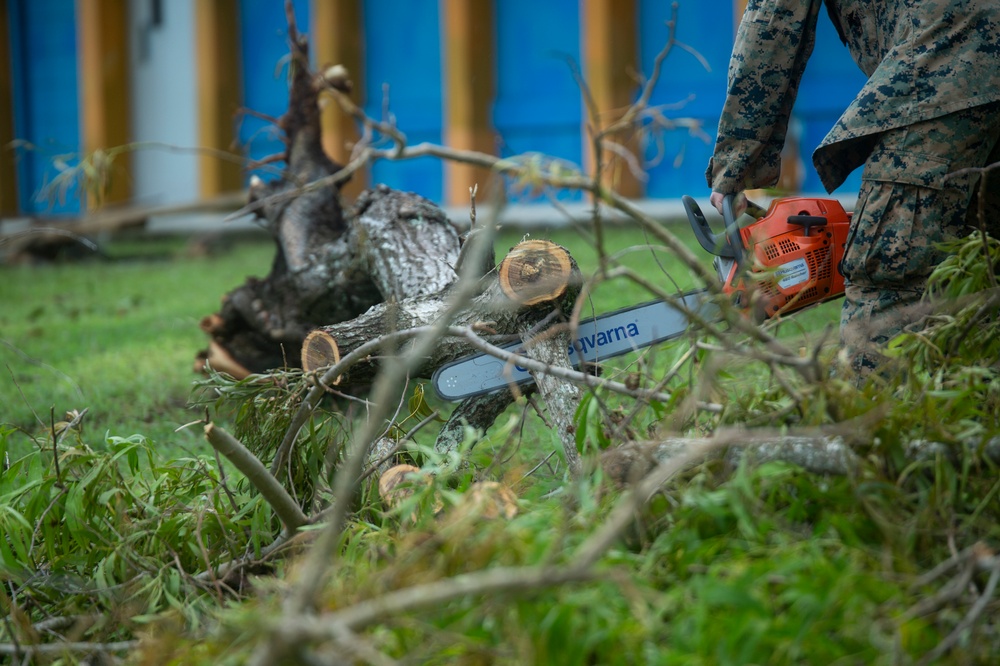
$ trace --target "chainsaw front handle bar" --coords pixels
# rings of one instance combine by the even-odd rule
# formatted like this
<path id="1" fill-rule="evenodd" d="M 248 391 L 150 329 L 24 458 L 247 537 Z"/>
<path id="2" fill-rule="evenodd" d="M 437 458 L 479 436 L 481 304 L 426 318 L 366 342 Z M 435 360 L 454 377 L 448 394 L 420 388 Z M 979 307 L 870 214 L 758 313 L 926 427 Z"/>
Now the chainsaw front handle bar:
<path id="1" fill-rule="evenodd" d="M 682 196 L 682 202 L 693 231 L 700 244 L 709 253 L 720 257 L 733 260 L 742 268 L 745 260 L 745 248 L 741 237 L 734 210 L 734 201 L 735 195 L 724 195 L 722 203 L 723 218 L 725 226 L 723 234 L 718 234 L 714 231 L 694 199 L 688 195 Z"/>
<path id="2" fill-rule="evenodd" d="M 695 236 L 705 251 L 713 255 L 734 260 L 734 252 L 727 239 L 716 234 L 711 227 L 694 198 L 688 195 L 684 195 L 681 200 Z"/>

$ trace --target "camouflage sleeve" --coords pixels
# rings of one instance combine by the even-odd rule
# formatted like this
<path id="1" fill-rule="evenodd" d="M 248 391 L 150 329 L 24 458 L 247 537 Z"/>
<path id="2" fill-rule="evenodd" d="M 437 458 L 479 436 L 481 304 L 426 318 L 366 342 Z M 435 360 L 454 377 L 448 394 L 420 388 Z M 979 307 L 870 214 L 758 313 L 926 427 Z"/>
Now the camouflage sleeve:
<path id="1" fill-rule="evenodd" d="M 816 24 L 821 0 L 750 0 L 740 24 L 729 68 L 727 96 L 720 120 L 715 150 L 706 174 L 709 186 L 715 191 L 731 193 L 753 188 L 770 186 L 777 182 L 780 172 L 780 153 L 784 142 L 789 116 L 797 94 L 800 80 L 814 45 Z"/>

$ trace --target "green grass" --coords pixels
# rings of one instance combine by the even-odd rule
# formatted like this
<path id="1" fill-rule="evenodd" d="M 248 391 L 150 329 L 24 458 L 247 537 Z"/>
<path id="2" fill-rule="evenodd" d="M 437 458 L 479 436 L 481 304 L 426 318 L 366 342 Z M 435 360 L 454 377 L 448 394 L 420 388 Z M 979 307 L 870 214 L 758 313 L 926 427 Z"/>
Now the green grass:
<path id="1" fill-rule="evenodd" d="M 199 318 L 218 310 L 220 297 L 252 274 L 263 275 L 268 271 L 274 247 L 267 241 L 234 241 L 230 252 L 211 258 L 186 258 L 176 253 L 179 246 L 176 239 L 112 243 L 107 249 L 113 260 L 42 266 L 0 267 L 0 358 L 5 365 L 0 383 L 0 420 L 35 433 L 49 425 L 51 408 L 58 422 L 67 410 L 90 408 L 85 425 L 94 432 L 125 436 L 140 432 L 159 442 L 185 446 L 202 437 L 200 433 L 173 432 L 179 426 L 200 417 L 186 407 L 196 375 L 191 371 L 195 355 L 208 340 L 198 327 Z"/>

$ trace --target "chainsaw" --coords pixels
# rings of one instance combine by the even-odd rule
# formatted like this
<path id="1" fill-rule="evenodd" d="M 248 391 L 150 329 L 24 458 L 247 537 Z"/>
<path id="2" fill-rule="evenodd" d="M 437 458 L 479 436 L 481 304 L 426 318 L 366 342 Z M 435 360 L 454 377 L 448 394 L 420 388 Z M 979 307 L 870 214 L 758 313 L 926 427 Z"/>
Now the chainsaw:
<path id="1" fill-rule="evenodd" d="M 714 256 L 713 264 L 725 293 L 730 296 L 734 305 L 758 320 L 783 316 L 844 295 L 844 279 L 839 266 L 845 250 L 851 216 L 837 200 L 799 197 L 775 199 L 766 210 L 754 204 L 748 204 L 747 215 L 755 220 L 742 227 L 737 223 L 731 194 L 722 200 L 724 231 L 716 234 L 694 199 L 686 195 L 681 200 L 696 238 L 705 250 Z M 695 316 L 704 322 L 718 319 L 719 307 L 708 299 L 707 289 L 687 292 L 672 302 L 655 300 L 579 321 L 568 354 L 573 366 L 595 363 L 684 335 Z M 436 391 L 444 399 L 454 401 L 534 381 L 526 369 L 483 353 L 462 358 L 440 367 L 431 378 Z M 514 353 L 523 353 L 523 343 L 515 343 L 503 348 Z"/>

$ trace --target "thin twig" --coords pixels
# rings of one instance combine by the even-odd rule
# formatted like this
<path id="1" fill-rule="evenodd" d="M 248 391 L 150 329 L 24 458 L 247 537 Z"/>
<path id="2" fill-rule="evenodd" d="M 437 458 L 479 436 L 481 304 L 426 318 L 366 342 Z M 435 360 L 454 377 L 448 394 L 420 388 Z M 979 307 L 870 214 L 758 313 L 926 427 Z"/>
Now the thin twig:
<path id="1" fill-rule="evenodd" d="M 933 595 L 921 598 L 918 602 L 901 614 L 898 620 L 901 624 L 914 618 L 921 617 L 957 599 L 963 595 L 972 579 L 976 569 L 975 562 L 971 559 L 967 558 L 962 561 L 966 565 L 950 580 Z"/>
<path id="2" fill-rule="evenodd" d="M 72 415 L 71 420 L 62 427 L 56 435 L 59 443 L 68 431 L 80 427 L 84 418 L 89 411 L 89 408 L 85 408 L 79 411 L 74 410 L 68 413 Z"/>
<path id="3" fill-rule="evenodd" d="M 1000 579 L 1000 566 L 994 566 L 985 588 L 983 592 L 972 606 L 969 611 L 948 636 L 918 662 L 918 666 L 934 663 L 957 643 L 962 637 L 976 622 L 987 606 L 991 602 L 998 583 Z"/>
<path id="4" fill-rule="evenodd" d="M 40 644 L 0 644 L 0 655 L 27 656 L 50 655 L 68 652 L 102 653 L 125 652 L 132 650 L 138 646 L 139 640 L 124 641 L 107 643 L 85 642 L 64 642 Z"/>
<path id="5" fill-rule="evenodd" d="M 50 428 L 54 468 L 56 473 L 56 485 L 61 488 L 64 488 L 64 485 L 59 464 L 59 452 L 58 450 L 59 436 L 69 428 L 66 426 L 57 434 L 56 432 L 54 416 L 54 405 L 50 409 Z"/>
<path id="6" fill-rule="evenodd" d="M 981 555 L 985 547 L 982 542 L 977 542 L 965 548 L 959 552 L 953 552 L 953 555 L 920 576 L 912 582 L 909 589 L 914 592 L 932 583 L 943 575 L 962 564 L 971 563 L 975 567 L 990 569 L 996 564 L 991 557 Z"/>
<path id="7" fill-rule="evenodd" d="M 551 451 L 534 467 L 523 475 L 518 482 L 522 481 L 532 475 L 536 471 L 540 468 L 547 463 L 550 458 L 555 455 L 556 451 Z"/>
<path id="8" fill-rule="evenodd" d="M 385 463 L 397 454 L 406 440 L 412 441 L 415 434 L 439 417 L 441 411 L 435 408 L 431 413 L 414 426 L 404 437 L 394 443 L 390 450 L 378 459 L 371 462 L 368 469 L 363 472 L 359 481 L 364 481 L 377 471 Z"/>
<path id="9" fill-rule="evenodd" d="M 234 516 L 239 514 L 239 509 L 235 497 L 232 492 L 228 487 L 226 475 L 218 449 L 213 449 L 219 474 L 219 483 L 228 499 Z"/>
<path id="10" fill-rule="evenodd" d="M 591 567 L 620 539 L 621 535 L 634 521 L 637 512 L 662 485 L 688 467 L 702 461 L 713 452 L 727 446 L 735 441 L 734 436 L 722 436 L 688 447 L 687 451 L 654 468 L 641 482 L 623 495 L 602 525 L 591 534 L 577 550 L 575 555 L 571 558 L 573 570 L 585 570 Z"/>

